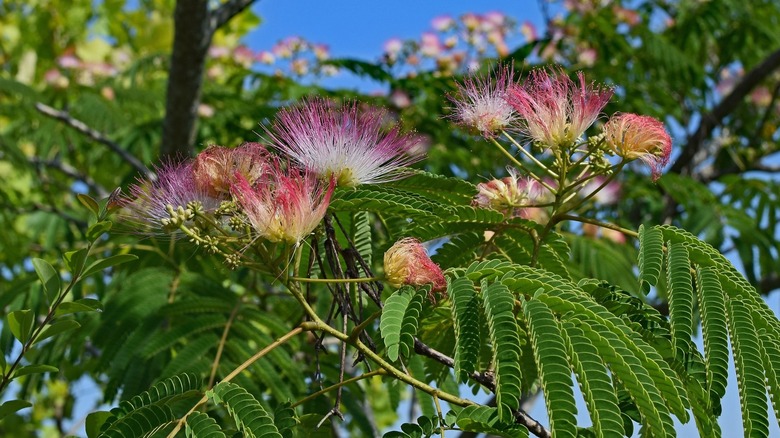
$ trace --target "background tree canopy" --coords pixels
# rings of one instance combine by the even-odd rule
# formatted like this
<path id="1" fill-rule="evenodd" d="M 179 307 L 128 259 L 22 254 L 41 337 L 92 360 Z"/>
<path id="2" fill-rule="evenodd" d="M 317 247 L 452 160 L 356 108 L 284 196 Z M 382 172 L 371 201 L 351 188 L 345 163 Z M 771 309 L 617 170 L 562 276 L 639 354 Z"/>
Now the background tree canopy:
<path id="1" fill-rule="evenodd" d="M 461 434 L 622 436 L 641 430 L 649 436 L 673 435 L 672 417 L 694 421 L 701 436 L 720 436 L 717 418 L 737 418 L 721 408 L 730 353 L 736 363 L 745 436 L 766 436 L 777 410 L 780 323 L 763 300 L 779 287 L 780 4 L 774 1 L 572 1 L 539 3 L 547 23 L 537 31 L 520 17 L 478 13 L 434 20 L 431 31 L 417 38 L 390 41 L 374 59 L 330 58 L 325 47 L 296 37 L 249 48 L 244 36 L 261 23 L 249 0 L 49 1 L 0 1 L 0 235 L 1 381 L 0 430 L 4 436 L 64 436 L 86 430 L 87 436 L 167 436 L 178 426 L 182 436 L 223 436 L 236 432 L 288 436 L 373 436 L 395 428 L 395 436 L 427 436 L 451 427 Z M 433 306 L 422 289 L 389 287 L 377 281 L 359 286 L 281 283 L 288 266 L 258 269 L 240 264 L 232 270 L 222 257 L 182 237 L 134 234 L 134 228 L 116 219 L 115 190 L 155 176 L 160 162 L 182 162 L 211 145 L 234 146 L 259 140 L 280 109 L 312 96 L 388 109 L 388 121 L 419 137 L 418 149 L 428 154 L 412 177 L 384 185 L 335 190 L 326 221 L 300 255 L 317 278 L 382 276 L 383 253 L 401 238 L 411 236 L 430 243 L 434 261 L 447 271 L 449 298 Z M 524 81 L 535 67 L 555 65 L 613 87 L 615 95 L 602 112 L 648 114 L 663 121 L 675 141 L 671 162 L 657 182 L 640 165 L 618 175 L 619 195 L 599 198 L 576 212 L 581 221 L 560 221 L 552 230 L 470 205 L 478 183 L 507 176 L 506 158 L 491 141 L 455 124 L 452 101 L 468 72 L 487 74 L 510 64 Z M 335 74 L 369 78 L 387 91 L 380 94 L 322 87 L 323 78 Z M 80 395 L 74 384 L 87 381 L 113 411 L 73 409 Z M 541 390 L 546 395 L 549 422 L 539 424 L 527 414 L 526 400 Z M 572 374 L 579 383 L 594 427 L 574 420 Z M 267 346 L 273 347 L 244 372 L 232 373 Z M 314 319 L 287 290 L 300 294 L 322 320 Z M 486 245 L 485 232 L 502 231 L 494 246 Z M 705 344 L 697 350 L 692 335 L 702 333 Z M 485 404 L 458 406 L 459 401 L 472 398 Z M 452 413 L 442 412 L 439 401 L 447 401 Z M 614 229 L 589 226 L 608 221 Z M 597 135 L 605 116 L 589 132 Z"/>

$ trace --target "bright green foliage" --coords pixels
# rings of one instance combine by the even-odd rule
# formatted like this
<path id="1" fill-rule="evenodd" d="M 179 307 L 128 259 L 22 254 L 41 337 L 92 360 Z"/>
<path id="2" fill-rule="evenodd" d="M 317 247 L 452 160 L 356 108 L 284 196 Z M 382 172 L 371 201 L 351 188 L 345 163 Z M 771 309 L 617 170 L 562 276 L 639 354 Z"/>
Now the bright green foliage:
<path id="1" fill-rule="evenodd" d="M 701 316 L 707 372 L 707 388 L 710 395 L 711 403 L 719 405 L 719 401 L 725 394 L 727 382 L 728 364 L 728 332 L 726 308 L 722 289 L 716 274 L 712 268 L 697 268 L 697 286 L 699 302 L 699 312 Z"/>
<path id="2" fill-rule="evenodd" d="M 571 386 L 571 372 L 568 364 L 569 362 L 560 326 L 549 308 L 539 300 L 522 300 L 522 309 L 534 350 L 535 361 L 539 370 L 540 383 L 545 395 L 545 399 L 550 419 L 550 427 L 556 432 L 556 436 L 561 437 L 568 436 L 577 437 L 576 418 L 577 411 Z"/>
<path id="3" fill-rule="evenodd" d="M 477 364 L 480 346 L 479 331 L 479 323 L 480 301 L 475 292 L 473 283 L 465 277 L 461 277 L 452 281 L 448 289 L 448 295 L 450 296 L 454 322 L 456 347 L 454 358 L 454 365 L 455 373 L 459 382 L 464 383 L 468 380 L 468 375 L 474 371 Z"/>
<path id="4" fill-rule="evenodd" d="M 471 406 L 463 409 L 458 413 L 455 422 L 463 431 L 482 432 L 508 438 L 524 438 L 529 436 L 526 428 L 515 426 L 508 422 L 501 421 L 499 408 L 488 407 L 484 406 Z"/>
<path id="5" fill-rule="evenodd" d="M 521 389 L 521 372 L 519 366 L 520 354 L 520 341 L 514 309 L 514 296 L 506 286 L 500 283 L 489 283 L 483 279 L 481 283 L 482 291 L 481 295 L 490 333 L 490 339 L 493 349 L 493 361 L 496 371 L 496 398 L 498 409 L 498 419 L 503 422 L 509 422 L 514 416 L 511 410 L 518 409 Z"/>
<path id="6" fill-rule="evenodd" d="M 298 272 L 294 250 L 260 242 L 271 256 L 261 266 L 226 268 L 222 257 L 194 248 L 185 236 L 136 238 L 126 224 L 109 237 L 108 193 L 135 181 L 138 170 L 102 143 L 35 109 L 38 102 L 69 113 L 147 166 L 159 156 L 173 28 L 173 1 L 10 1 L 0 2 L 0 181 L 0 307 L 2 311 L 0 436 L 62 435 L 61 420 L 77 421 L 70 382 L 78 376 L 92 377 L 113 412 L 92 413 L 86 422 L 87 436 L 166 436 L 179 424 L 179 436 L 216 437 L 270 433 L 274 436 L 326 436 L 336 427 L 342 435 L 369 437 L 399 422 L 399 399 L 410 392 L 425 415 L 390 436 L 433 436 L 451 428 L 503 436 L 529 436 L 513 415 L 523 391 L 544 390 L 553 437 L 572 435 L 571 373 L 577 378 L 594 425 L 580 436 L 614 437 L 633 434 L 633 420 L 641 424 L 641 436 L 674 436 L 672 414 L 685 423 L 692 412 L 701 437 L 720 437 L 718 419 L 735 414 L 722 411 L 730 353 L 737 366 L 745 436 L 768 436 L 768 399 L 780 419 L 780 322 L 761 297 L 776 287 L 780 193 L 775 164 L 766 158 L 777 154 L 779 92 L 774 50 L 780 46 L 778 2 L 730 0 L 703 2 L 581 2 L 552 22 L 544 34 L 506 52 L 522 82 L 533 63 L 559 62 L 569 74 L 584 68 L 588 80 L 615 85 L 616 96 L 604 110 L 654 115 L 676 131 L 672 163 L 656 183 L 639 166 L 614 178 L 622 190 L 617 203 L 595 198 L 571 211 L 586 223 L 550 216 L 539 223 L 471 205 L 479 182 L 506 175 L 506 160 L 484 138 L 474 138 L 451 124 L 457 70 L 415 68 L 412 77 L 390 61 L 332 60 L 328 63 L 409 98 L 409 105 L 393 102 L 388 116 L 421 135 L 428 158 L 396 182 L 336 190 L 329 209 L 342 251 L 324 255 L 327 233 L 321 226 L 300 246 L 303 263 Z M 309 94 L 359 100 L 361 106 L 388 106 L 388 96 L 364 96 L 352 90 L 330 90 L 242 65 L 235 51 L 260 20 L 249 7 L 216 32 L 213 46 L 230 54 L 209 56 L 194 147 L 252 141 L 279 108 Z M 428 307 L 423 291 L 382 292 L 381 251 L 405 236 L 432 242 L 433 258 L 448 276 L 448 296 Z M 498 393 L 498 407 L 449 404 L 453 410 L 441 425 L 433 396 L 386 375 L 345 384 L 337 402 L 347 421 L 335 415 L 317 427 L 336 402 L 335 389 L 309 400 L 311 393 L 379 368 L 369 351 L 444 394 L 473 399 L 458 383 Z M 308 306 L 336 330 L 345 319 L 345 360 L 335 337 L 310 328 L 279 346 L 275 340 L 311 317 L 289 294 L 290 277 L 331 278 L 346 267 L 373 279 L 349 286 L 300 282 Z M 227 383 L 218 384 L 207 404 L 198 404 L 206 390 L 270 344 L 276 346 Z M 585 227 L 606 219 L 627 231 L 617 238 Z M 437 351 L 422 355 L 413 350 L 414 337 Z M 700 322 L 704 348 L 700 353 L 692 339 Z M 242 245 L 237 252 L 247 259 L 259 248 Z M 83 61 L 78 68 L 65 67 L 64 56 Z M 549 152 L 538 157 L 548 167 L 558 156 Z M 545 177 L 544 169 L 517 155 L 532 170 Z M 230 230 L 230 238 L 242 239 L 242 230 Z M 90 69 L 111 66 L 110 75 Z M 207 2 L 209 9 L 233 2 Z M 565 200 L 575 204 L 583 192 Z M 359 340 L 367 351 L 354 351 Z"/>
<path id="7" fill-rule="evenodd" d="M 667 259 L 668 263 L 667 270 L 669 290 L 670 318 L 673 348 L 683 350 L 679 344 L 683 344 L 689 341 L 693 335 L 693 309 L 694 297 L 693 293 L 691 269 L 687 251 L 683 245 L 673 244 L 668 249 L 669 254 Z"/>
<path id="8" fill-rule="evenodd" d="M 409 285 L 400 289 L 388 298 L 383 309 L 380 324 L 380 329 L 390 360 L 395 361 L 401 356 L 408 357 L 412 346 L 419 322 L 419 316 L 424 296 Z"/>
<path id="9" fill-rule="evenodd" d="M 226 436 L 215 420 L 208 415 L 201 412 L 195 411 L 188 416 L 185 431 L 187 438 L 224 438 Z"/>
<path id="10" fill-rule="evenodd" d="M 206 393 L 215 403 L 224 405 L 235 422 L 237 428 L 243 432 L 245 437 L 282 437 L 269 414 L 264 409 L 260 403 L 249 393 L 243 388 L 235 384 L 227 382 L 223 382 L 218 384 L 211 390 Z"/>
<path id="11" fill-rule="evenodd" d="M 727 308 L 732 349 L 738 382 L 745 436 L 756 437 L 769 437 L 768 405 L 760 342 L 753 323 L 750 309 L 742 299 L 732 298 L 727 303 Z"/>
<path id="12" fill-rule="evenodd" d="M 593 431 L 597 437 L 623 437 L 623 422 L 612 380 L 600 358 L 599 352 L 584 334 L 583 330 L 568 320 L 562 325 L 564 338 L 566 342 L 568 354 L 575 374 L 579 383 L 593 423 Z"/>
<path id="13" fill-rule="evenodd" d="M 639 234 L 640 248 L 638 264 L 640 274 L 639 276 L 642 290 L 644 294 L 648 293 L 651 286 L 657 284 L 661 271 L 663 256 L 663 252 L 662 248 L 663 244 L 661 232 L 654 228 L 649 228 L 641 226 L 639 230 Z"/>

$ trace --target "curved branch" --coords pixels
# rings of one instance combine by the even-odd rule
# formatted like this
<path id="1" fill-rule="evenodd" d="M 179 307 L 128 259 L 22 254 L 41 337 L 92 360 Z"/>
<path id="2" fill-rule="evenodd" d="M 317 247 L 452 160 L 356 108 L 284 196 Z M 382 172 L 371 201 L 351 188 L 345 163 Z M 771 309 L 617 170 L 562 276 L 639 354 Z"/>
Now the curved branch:
<path id="1" fill-rule="evenodd" d="M 523 410 L 519 409 L 514 411 L 515 421 L 524 426 L 534 435 L 541 438 L 547 438 L 551 437 L 550 432 L 540 423 Z M 446 366 L 453 369 L 455 360 L 423 343 L 419 339 L 415 338 L 414 344 L 415 352 L 422 355 L 437 361 Z M 496 389 L 495 374 L 488 372 L 483 373 L 477 372 L 472 372 L 470 377 L 493 392 Z"/>
<path id="2" fill-rule="evenodd" d="M 155 180 L 155 174 L 146 167 L 143 163 L 117 143 L 111 140 L 104 134 L 90 127 L 85 123 L 72 117 L 68 112 L 59 110 L 39 102 L 35 104 L 36 110 L 47 116 L 61 121 L 91 139 L 106 146 L 119 156 L 145 177 L 152 180 Z"/>
<path id="3" fill-rule="evenodd" d="M 256 0 L 228 0 L 212 12 L 210 25 L 212 30 L 213 31 L 226 24 L 231 19 L 251 5 Z"/>
<path id="4" fill-rule="evenodd" d="M 702 114 L 700 123 L 695 132 L 688 137 L 686 145 L 677 159 L 669 170 L 675 173 L 690 173 L 694 163 L 694 158 L 701 149 L 716 127 L 720 125 L 725 117 L 729 115 L 756 86 L 773 72 L 780 67 L 780 50 L 776 50 L 768 56 L 759 64 L 749 71 L 726 97 L 708 113 Z"/>

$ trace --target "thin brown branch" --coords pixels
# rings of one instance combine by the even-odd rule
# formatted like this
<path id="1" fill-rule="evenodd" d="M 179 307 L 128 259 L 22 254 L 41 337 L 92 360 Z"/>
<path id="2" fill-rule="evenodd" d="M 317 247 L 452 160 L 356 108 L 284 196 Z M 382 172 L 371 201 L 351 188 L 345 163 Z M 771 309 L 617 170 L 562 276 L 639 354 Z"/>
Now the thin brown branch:
<path id="1" fill-rule="evenodd" d="M 47 160 L 34 156 L 28 159 L 30 163 L 37 166 L 43 166 L 54 169 L 67 176 L 83 183 L 100 198 L 108 197 L 109 193 L 105 188 L 98 184 L 88 175 L 82 173 L 72 166 L 67 163 L 57 160 Z"/>
<path id="2" fill-rule="evenodd" d="M 543 425 L 533 418 L 526 412 L 521 409 L 514 411 L 516 423 L 521 424 L 527 428 L 531 433 L 540 438 L 550 438 L 551 434 Z M 436 350 L 415 338 L 415 352 L 432 359 L 450 368 L 454 367 L 454 360 L 442 353 Z M 496 391 L 495 375 L 490 372 L 472 372 L 470 377 L 491 391 Z"/>
<path id="3" fill-rule="evenodd" d="M 35 108 L 41 113 L 47 116 L 61 121 L 72 128 L 83 134 L 92 140 L 106 146 L 148 179 L 154 179 L 155 175 L 143 163 L 117 143 L 108 138 L 106 135 L 92 128 L 85 123 L 72 117 L 68 112 L 59 110 L 42 103 L 36 103 Z"/>
<path id="4" fill-rule="evenodd" d="M 686 146 L 670 169 L 673 173 L 690 174 L 694 166 L 694 159 L 714 131 L 723 121 L 726 117 L 734 111 L 743 100 L 753 89 L 773 72 L 780 67 L 780 50 L 776 50 L 768 56 L 759 64 L 743 76 L 741 80 L 727 96 L 722 99 L 720 103 L 713 108 L 711 112 L 702 114 L 700 123 L 697 129 L 688 137 Z"/>

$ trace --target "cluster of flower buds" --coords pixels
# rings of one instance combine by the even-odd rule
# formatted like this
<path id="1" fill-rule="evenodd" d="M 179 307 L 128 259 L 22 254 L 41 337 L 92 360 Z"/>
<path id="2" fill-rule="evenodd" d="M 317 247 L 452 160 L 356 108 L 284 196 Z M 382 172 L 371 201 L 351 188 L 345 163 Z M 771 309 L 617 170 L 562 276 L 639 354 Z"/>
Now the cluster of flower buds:
<path id="1" fill-rule="evenodd" d="M 559 69 L 534 69 L 523 81 L 515 81 L 512 68 L 504 66 L 497 69 L 493 76 L 465 79 L 451 99 L 453 103 L 453 117 L 459 124 L 479 134 L 499 148 L 521 172 L 523 176 L 510 169 L 510 176 L 480 184 L 473 205 L 494 209 L 513 217 L 522 217 L 545 223 L 553 213 L 565 214 L 591 199 L 606 203 L 614 203 L 620 189 L 614 179 L 621 168 L 629 162 L 640 160 L 650 166 L 653 180 L 657 179 L 670 158 L 672 141 L 663 124 L 652 117 L 634 114 L 616 114 L 601 126 L 601 132 L 586 138 L 585 134 L 596 121 L 613 94 L 612 89 L 587 82 L 581 72 L 573 79 Z M 523 163 L 516 158 L 499 140 L 505 140 L 526 158 Z"/>
<path id="2" fill-rule="evenodd" d="M 509 53 L 507 39 L 516 33 L 514 20 L 496 11 L 483 14 L 466 13 L 456 19 L 448 15 L 436 17 L 431 22 L 432 30 L 423 33 L 418 40 L 402 40 L 394 37 L 385 43 L 382 62 L 412 76 L 423 69 L 429 69 L 443 75 L 449 75 L 475 68 L 485 59 L 492 56 L 504 57 Z"/>

